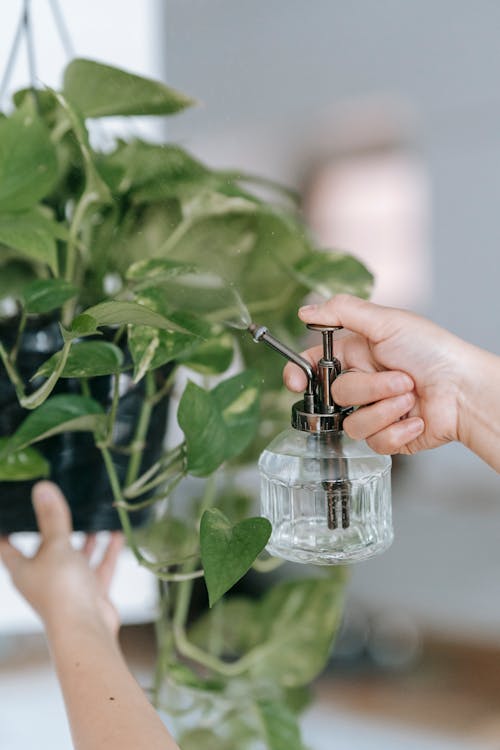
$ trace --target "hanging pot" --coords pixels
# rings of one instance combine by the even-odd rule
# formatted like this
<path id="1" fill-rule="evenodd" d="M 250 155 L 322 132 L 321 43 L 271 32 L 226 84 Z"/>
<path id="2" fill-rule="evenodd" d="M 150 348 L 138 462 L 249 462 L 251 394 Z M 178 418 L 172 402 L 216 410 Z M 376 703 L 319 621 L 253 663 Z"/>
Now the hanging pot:
<path id="1" fill-rule="evenodd" d="M 117 512 L 114 508 L 111 487 L 101 455 L 90 433 L 80 432 L 66 432 L 39 442 L 35 447 L 51 463 L 50 479 L 59 485 L 66 496 L 71 510 L 75 530 L 91 531 L 121 529 Z M 61 348 L 62 342 L 57 320 L 37 320 L 27 324 L 20 345 L 17 360 L 18 370 L 24 382 L 28 383 L 29 379 L 42 363 Z M 0 483 L 0 534 L 38 530 L 31 503 L 31 491 L 34 481 L 4 482 Z M 144 383 L 134 384 L 131 373 L 125 372 L 120 375 L 120 397 L 117 410 L 114 442 L 117 447 L 125 447 L 132 443 L 143 400 L 145 396 Z M 0 436 L 11 436 L 29 412 L 20 406 L 13 387 L 0 362 Z M 154 406 L 142 456 L 140 471 L 145 471 L 157 461 L 162 451 L 168 412 L 168 396 Z M 88 380 L 92 397 L 106 410 L 110 408 L 113 389 L 113 376 L 99 376 Z M 77 379 L 59 379 L 53 394 L 81 394 L 81 386 Z M 125 479 L 130 455 L 113 452 L 113 462 L 121 484 Z M 0 326 L 0 339 L 7 348 L 11 348 L 16 337 L 17 323 Z M 141 525 L 149 516 L 149 508 L 132 511 L 129 518 L 134 526 Z M 125 351 L 126 362 L 129 354 Z"/>

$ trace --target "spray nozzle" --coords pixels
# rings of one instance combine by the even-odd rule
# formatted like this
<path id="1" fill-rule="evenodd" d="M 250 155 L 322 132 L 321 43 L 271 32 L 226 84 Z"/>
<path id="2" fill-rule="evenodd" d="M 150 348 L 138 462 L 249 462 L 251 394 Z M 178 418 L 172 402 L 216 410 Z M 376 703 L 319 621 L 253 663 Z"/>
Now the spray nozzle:
<path id="1" fill-rule="evenodd" d="M 318 361 L 316 372 L 308 360 L 301 356 L 270 334 L 267 327 L 252 323 L 247 327 L 255 342 L 262 341 L 293 363 L 300 367 L 307 377 L 307 385 L 303 401 L 296 403 L 292 410 L 292 425 L 298 429 L 315 432 L 326 431 L 336 431 L 341 429 L 342 421 L 348 410 L 342 409 L 334 402 L 331 393 L 331 386 L 335 378 L 340 374 L 341 366 L 340 361 L 333 356 L 333 339 L 335 331 L 340 330 L 342 326 L 326 326 L 311 324 L 307 326 L 310 330 L 320 331 L 323 335 L 323 357 Z"/>

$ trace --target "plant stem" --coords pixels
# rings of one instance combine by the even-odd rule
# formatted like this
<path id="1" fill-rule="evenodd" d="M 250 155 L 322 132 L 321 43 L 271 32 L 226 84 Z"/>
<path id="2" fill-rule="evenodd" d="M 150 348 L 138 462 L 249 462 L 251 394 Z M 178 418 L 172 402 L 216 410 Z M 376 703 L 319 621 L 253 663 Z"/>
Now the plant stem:
<path id="1" fill-rule="evenodd" d="M 24 384 L 19 374 L 16 369 L 2 343 L 0 341 L 0 358 L 4 366 L 10 381 L 14 387 L 18 398 L 20 401 L 24 396 Z"/>
<path id="2" fill-rule="evenodd" d="M 83 395 L 87 397 L 91 397 L 91 393 L 88 378 L 81 378 L 80 380 L 80 384 L 82 392 Z"/>
<path id="3" fill-rule="evenodd" d="M 125 536 L 129 546 L 138 562 L 142 565 L 147 562 L 136 545 L 129 517 L 127 511 L 122 507 L 123 497 L 115 467 L 110 453 L 108 447 L 102 443 L 97 443 L 100 450 L 104 461 L 111 487 L 115 503 L 122 527 Z"/>
<path id="4" fill-rule="evenodd" d="M 126 486 L 123 495 L 128 498 L 138 496 L 144 492 L 143 488 L 148 481 L 157 476 L 160 471 L 165 471 L 172 468 L 175 463 L 182 457 L 182 468 L 184 461 L 183 451 L 185 444 L 181 443 L 163 456 L 130 485 Z M 129 449 L 129 454 L 133 454 L 133 450 Z"/>
<path id="5" fill-rule="evenodd" d="M 10 353 L 10 359 L 13 365 L 15 365 L 19 349 L 21 342 L 22 336 L 24 332 L 27 320 L 27 313 L 24 307 L 21 312 L 21 316 L 18 329 L 15 343 Z"/>
<path id="6" fill-rule="evenodd" d="M 143 446 L 147 433 L 153 408 L 150 400 L 155 392 L 154 376 L 151 372 L 147 372 L 145 378 L 145 385 L 146 391 L 133 440 L 133 444 Z M 127 487 L 134 482 L 137 477 L 139 471 L 143 453 L 141 448 L 132 453 L 128 466 L 125 483 Z"/>
<path id="7" fill-rule="evenodd" d="M 179 464 L 172 463 L 168 468 L 149 482 L 137 488 L 133 489 L 133 484 L 131 488 L 126 488 L 123 495 L 128 499 L 134 499 L 165 483 L 174 473 L 180 473 L 180 478 L 185 477 L 184 462 L 184 458 L 182 458 Z"/>
<path id="8" fill-rule="evenodd" d="M 80 198 L 76 206 L 71 222 L 66 249 L 65 279 L 70 283 L 74 283 L 78 238 L 78 234 L 86 212 L 88 208 L 95 200 L 95 194 L 85 192 Z M 69 326 L 74 313 L 76 303 L 76 299 L 70 299 L 65 304 L 63 308 L 62 321 L 65 326 Z"/>
<path id="9" fill-rule="evenodd" d="M 124 324 L 120 326 L 119 326 L 113 338 L 112 343 L 116 345 L 118 344 L 121 339 L 122 336 L 125 331 L 127 326 Z"/>
<path id="10" fill-rule="evenodd" d="M 113 376 L 113 390 L 112 401 L 110 411 L 108 417 L 108 425 L 107 429 L 108 435 L 108 440 L 110 444 L 112 442 L 113 432 L 117 413 L 119 398 L 119 381 L 120 373 L 115 373 Z"/>
<path id="11" fill-rule="evenodd" d="M 165 489 L 165 491 L 157 494 L 150 498 L 139 502 L 131 503 L 124 501 L 120 504 L 120 506 L 131 512 L 153 505 L 159 501 L 165 499 L 175 488 L 184 477 L 185 473 L 183 472 L 176 477 Z M 123 493 L 125 497 L 127 494 Z"/>

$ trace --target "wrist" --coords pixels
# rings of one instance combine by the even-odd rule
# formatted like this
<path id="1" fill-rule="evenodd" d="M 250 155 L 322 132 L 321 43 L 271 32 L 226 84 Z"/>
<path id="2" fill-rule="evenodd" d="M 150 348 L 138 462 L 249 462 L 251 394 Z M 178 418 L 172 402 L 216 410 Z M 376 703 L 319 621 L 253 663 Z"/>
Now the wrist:
<path id="1" fill-rule="evenodd" d="M 499 471 L 498 460 L 495 456 L 500 438 L 500 391 L 498 385 L 500 381 L 500 357 L 471 345 L 467 345 L 464 354 L 464 367 L 458 401 L 458 440 L 468 448 L 479 455 Z"/>
<path id="2" fill-rule="evenodd" d="M 42 617 L 49 642 L 52 645 L 77 639 L 84 637 L 99 641 L 103 641 L 109 644 L 117 644 L 117 637 L 111 630 L 108 624 L 97 610 L 83 607 L 68 609 L 63 608 Z"/>

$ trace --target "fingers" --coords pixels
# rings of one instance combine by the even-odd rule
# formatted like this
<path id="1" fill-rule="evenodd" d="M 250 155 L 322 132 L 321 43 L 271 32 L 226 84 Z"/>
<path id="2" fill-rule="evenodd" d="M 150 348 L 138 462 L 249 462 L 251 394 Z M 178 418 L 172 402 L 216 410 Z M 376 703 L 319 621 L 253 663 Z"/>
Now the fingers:
<path id="1" fill-rule="evenodd" d="M 415 417 L 395 423 L 367 439 L 368 444 L 375 452 L 383 454 L 393 454 L 403 452 L 408 452 L 403 450 L 404 446 L 410 443 L 423 433 L 425 426 L 424 422 L 420 417 Z"/>
<path id="2" fill-rule="evenodd" d="M 344 419 L 344 430 L 353 440 L 363 440 L 383 430 L 399 420 L 415 405 L 415 397 L 413 393 L 409 392 L 392 398 L 387 398 L 369 406 L 362 407 Z"/>
<path id="3" fill-rule="evenodd" d="M 91 558 L 96 546 L 97 538 L 97 534 L 93 533 L 88 535 L 87 536 L 81 551 L 84 556 L 90 561 Z"/>
<path id="4" fill-rule="evenodd" d="M 25 559 L 22 553 L 14 547 L 6 537 L 0 537 L 0 557 L 2 561 L 12 577 L 14 577 L 19 565 L 23 563 Z"/>
<path id="5" fill-rule="evenodd" d="M 404 372 L 396 371 L 383 371 L 374 373 L 356 372 L 347 372 L 338 377 L 332 385 L 332 394 L 336 403 L 342 406 L 360 406 L 407 393 L 413 390 L 414 383 L 411 377 Z"/>
<path id="6" fill-rule="evenodd" d="M 299 309 L 299 317 L 303 322 L 338 326 L 343 326 L 364 336 L 375 342 L 382 340 L 388 335 L 389 329 L 394 319 L 394 309 L 377 305 L 350 295 L 340 294 L 321 304 L 305 306 Z"/>
<path id="7" fill-rule="evenodd" d="M 117 561 L 121 550 L 123 546 L 123 535 L 119 532 L 111 532 L 107 548 L 102 560 L 96 569 L 96 575 L 103 589 L 106 593 L 109 589 L 116 566 Z"/>
<path id="8" fill-rule="evenodd" d="M 42 481 L 35 484 L 32 493 L 32 499 L 39 530 L 44 540 L 60 537 L 68 537 L 72 530 L 72 523 L 69 508 L 63 494 L 60 490 L 54 483 L 47 481 Z"/>

